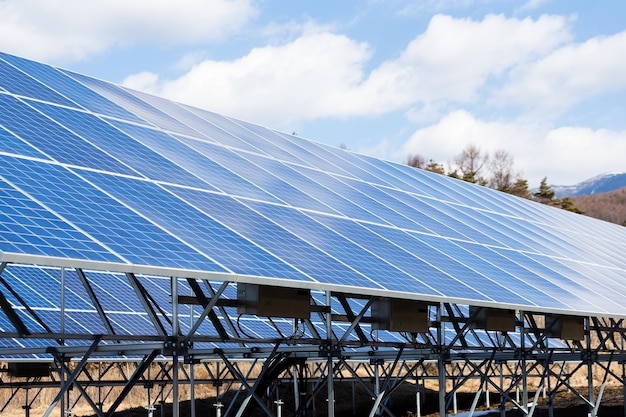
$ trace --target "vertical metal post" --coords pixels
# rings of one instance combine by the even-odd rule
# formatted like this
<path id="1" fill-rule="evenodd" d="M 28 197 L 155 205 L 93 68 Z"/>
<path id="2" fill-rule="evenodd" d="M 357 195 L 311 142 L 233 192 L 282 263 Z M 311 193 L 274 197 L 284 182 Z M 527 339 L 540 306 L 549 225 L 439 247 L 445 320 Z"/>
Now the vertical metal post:
<path id="1" fill-rule="evenodd" d="M 438 327 L 437 327 L 439 351 L 438 364 L 438 385 L 439 391 L 438 395 L 439 403 L 439 411 L 440 417 L 447 417 L 446 402 L 446 367 L 444 355 L 445 351 L 444 344 L 445 346 L 445 327 L 442 318 L 443 303 L 439 303 L 437 311 L 437 317 Z"/>
<path id="2" fill-rule="evenodd" d="M 501 362 L 500 365 L 500 410 L 501 417 L 506 417 L 506 413 L 504 404 L 505 402 L 505 396 L 503 395 L 504 389 L 504 373 L 503 375 L 504 367 L 504 362 Z"/>
<path id="3" fill-rule="evenodd" d="M 523 408 L 527 415 L 528 413 L 528 392 L 527 375 L 526 354 L 525 341 L 526 343 L 525 330 L 525 318 L 524 311 L 520 311 L 520 317 L 521 349 L 521 359 L 522 385 L 522 390 Z"/>
<path id="4" fill-rule="evenodd" d="M 189 368 L 190 382 L 190 417 L 196 417 L 196 413 L 195 390 L 195 370 L 194 359 L 191 357 L 189 357 L 189 362 L 190 370 Z M 194 309 L 192 304 L 190 307 L 190 328 L 193 327 L 194 319 Z"/>
<path id="5" fill-rule="evenodd" d="M 60 286 L 60 331 L 61 335 L 65 335 L 65 278 L 66 276 L 65 267 L 61 267 Z M 63 394 L 59 400 L 60 408 L 60 416 L 65 417 L 65 397 Z M 61 365 L 60 376 L 60 382 L 62 388 L 65 383 L 65 367 Z M 64 339 L 61 339 L 61 345 L 65 344 L 64 343 Z M 60 359 L 64 361 L 64 356 Z"/>
<path id="6" fill-rule="evenodd" d="M 178 341 L 179 328 L 178 315 L 178 281 L 176 277 L 171 277 L 172 303 L 172 339 L 175 344 L 173 347 L 172 370 L 173 368 L 172 383 L 172 394 L 173 398 L 172 405 L 172 417 L 179 417 L 180 413 L 179 404 L 179 375 Z"/>
<path id="7" fill-rule="evenodd" d="M 591 320 L 588 316 L 585 320 L 586 331 L 585 332 L 586 339 L 587 361 L 588 390 L 588 396 L 589 404 L 593 404 L 595 403 L 594 392 L 593 369 L 593 365 L 591 355 Z M 589 413 L 593 413 L 593 406 L 591 405 L 589 407 Z"/>
<path id="8" fill-rule="evenodd" d="M 327 374 L 327 383 L 328 417 L 334 417 L 334 392 L 333 369 L 333 351 L 332 353 L 333 345 L 332 331 L 331 302 L 331 291 L 326 291 L 326 303 L 328 310 L 326 316 L 327 337 L 328 349 Z"/>

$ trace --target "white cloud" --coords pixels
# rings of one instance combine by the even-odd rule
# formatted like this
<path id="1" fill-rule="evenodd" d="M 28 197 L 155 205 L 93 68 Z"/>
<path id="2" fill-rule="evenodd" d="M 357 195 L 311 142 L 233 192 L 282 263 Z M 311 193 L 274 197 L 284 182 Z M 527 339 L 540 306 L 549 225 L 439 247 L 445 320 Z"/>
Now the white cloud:
<path id="1" fill-rule="evenodd" d="M 456 19 L 449 16 L 439 15 L 433 17 L 425 33 L 419 36 L 409 44 L 399 59 L 385 63 L 373 72 L 366 87 L 379 92 L 388 100 L 411 102 L 418 101 L 428 102 L 438 100 L 469 102 L 475 100 L 479 89 L 491 78 L 500 76 L 505 70 L 542 55 L 567 40 L 570 36 L 564 18 L 552 16 L 544 16 L 536 20 L 507 18 L 501 15 L 488 15 L 481 21 L 466 19 Z"/>
<path id="2" fill-rule="evenodd" d="M 354 100 L 352 91 L 362 80 L 362 66 L 370 58 L 370 51 L 367 45 L 358 43 L 344 36 L 327 33 L 310 33 L 286 45 L 255 48 L 248 55 L 233 61 L 222 61 L 206 60 L 193 67 L 189 72 L 176 80 L 162 81 L 151 89 L 159 89 L 160 94 L 178 101 L 263 123 L 279 128 L 292 125 L 293 121 L 329 116 L 351 115 L 350 102 Z"/>
<path id="3" fill-rule="evenodd" d="M 570 45 L 557 49 L 545 57 L 517 68 L 510 82 L 496 97 L 501 104 L 517 103 L 533 109 L 538 113 L 566 111 L 582 101 L 604 94 L 626 90 L 626 62 L 623 58 L 626 54 L 626 31 L 611 36 L 591 39 L 581 44 Z"/>
<path id="4" fill-rule="evenodd" d="M 488 122 L 477 119 L 467 111 L 459 110 L 446 115 L 436 124 L 417 130 L 401 148 L 403 155 L 418 154 L 446 165 L 469 144 L 474 144 L 484 151 L 491 153 L 500 148 L 509 151 L 514 158 L 516 168 L 522 170 L 522 177 L 527 179 L 531 187 L 537 186 L 542 178 L 547 176 L 550 183 L 564 185 L 571 185 L 604 172 L 624 172 L 623 156 L 626 152 L 626 131 L 617 132 L 604 129 L 596 130 L 572 127 L 549 128 L 524 122 Z"/>
<path id="5" fill-rule="evenodd" d="M 148 89 L 176 100 L 280 128 L 293 125 L 299 121 L 330 117 L 372 116 L 407 109 L 414 104 L 429 110 L 429 117 L 446 102 L 472 102 L 491 78 L 497 77 L 511 67 L 543 55 L 569 38 L 565 18 L 546 16 L 536 19 L 517 19 L 492 14 L 479 21 L 438 15 L 433 17 L 426 31 L 415 38 L 397 58 L 382 63 L 368 75 L 364 69 L 373 55 L 371 48 L 366 44 L 330 32 L 309 22 L 301 36 L 286 44 L 255 48 L 247 55 L 232 61 L 206 60 L 194 66 L 189 72 L 175 80 L 160 80 Z"/>
<path id="6" fill-rule="evenodd" d="M 163 45 L 198 42 L 218 39 L 238 29 L 257 14 L 250 0 L 180 0 L 173 2 L 166 0 L 95 0 L 91 1 L 75 0 L 0 0 L 0 50 L 42 60 L 63 59 L 79 59 L 105 50 L 113 46 L 126 46 L 144 43 Z"/>

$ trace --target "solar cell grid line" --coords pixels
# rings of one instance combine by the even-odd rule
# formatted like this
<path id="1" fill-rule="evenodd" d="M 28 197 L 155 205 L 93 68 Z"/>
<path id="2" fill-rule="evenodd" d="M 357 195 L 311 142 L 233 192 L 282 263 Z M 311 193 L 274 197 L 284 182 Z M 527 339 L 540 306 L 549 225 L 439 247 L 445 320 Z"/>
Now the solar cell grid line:
<path id="1" fill-rule="evenodd" d="M 577 312 L 581 314 L 600 315 L 606 315 L 609 311 L 604 308 L 604 305 L 598 305 L 593 301 L 589 299 L 589 294 L 588 290 L 579 284 L 572 281 L 558 272 L 551 269 L 520 252 L 502 248 L 489 248 L 502 256 L 528 269 L 548 282 L 562 289 L 558 294 L 562 301 L 566 304 L 576 306 L 572 312 Z"/>
<path id="2" fill-rule="evenodd" d="M 389 227 L 378 226 L 384 231 L 378 234 L 366 227 L 364 223 L 358 222 L 353 220 L 321 215 L 316 213 L 308 213 L 308 215 L 366 250 L 376 253 L 380 257 L 414 278 L 419 286 L 426 286 L 431 288 L 430 294 L 441 297 L 450 297 L 457 300 L 468 299 L 486 301 L 490 299 L 474 288 L 456 279 L 440 269 L 435 267 L 411 253 L 403 246 L 403 242 L 394 241 L 393 237 L 387 236 L 387 230 L 397 230 Z M 417 243 L 413 239 L 410 243 Z"/>
<path id="3" fill-rule="evenodd" d="M 244 275 L 265 276 L 303 281 L 310 281 L 310 279 L 257 245 L 234 232 L 178 198 L 174 192 L 169 192 L 153 183 L 86 171 L 80 174 L 107 193 L 120 200 L 147 219 L 172 234 L 199 253 L 205 253 L 222 266 L 212 267 L 208 265 L 199 269 L 213 271 L 226 271 Z M 181 266 L 187 270 L 194 265 Z"/>
<path id="4" fill-rule="evenodd" d="M 354 178 L 358 178 L 367 182 L 388 186 L 398 182 L 397 178 L 392 178 L 390 182 L 387 176 L 376 170 L 368 170 L 353 162 L 357 159 L 348 157 L 342 158 L 337 154 L 326 150 L 327 146 L 309 139 L 302 138 L 274 130 L 273 132 L 279 135 L 296 146 L 309 152 L 317 157 L 316 161 L 324 161 L 324 165 L 320 166 L 317 162 L 313 165 L 327 172 Z M 353 155 L 349 152 L 343 152 L 348 155 Z"/>
<path id="5" fill-rule="evenodd" d="M 5 252 L 34 255 L 56 256 L 95 261 L 122 262 L 122 259 L 48 210 L 40 204 L 8 184 L 0 174 L 0 225 L 4 231 L 0 235 L 0 250 Z"/>
<path id="6" fill-rule="evenodd" d="M 336 212 L 328 206 L 305 193 L 285 181 L 270 171 L 256 165 L 245 157 L 246 153 L 237 153 L 232 150 L 222 146 L 180 136 L 176 136 L 177 139 L 189 147 L 194 149 L 206 157 L 236 173 L 247 181 L 268 192 L 283 202 L 292 206 L 305 208 L 318 211 L 331 212 Z"/>
<path id="7" fill-rule="evenodd" d="M 447 193 L 451 193 L 465 205 L 479 209 L 490 210 L 512 214 L 507 205 L 502 205 L 500 200 L 491 196 L 499 193 L 488 187 L 475 184 L 422 170 L 410 170 L 410 166 L 406 168 L 402 167 L 414 175 L 424 178 L 429 177 L 431 182 L 439 185 L 440 188 L 445 189 Z"/>
<path id="8" fill-rule="evenodd" d="M 379 206 L 378 203 L 366 195 L 352 188 L 347 186 L 332 175 L 319 171 L 299 166 L 292 165 L 289 167 L 313 181 L 323 188 L 339 196 L 346 201 L 343 207 L 337 207 L 338 210 L 347 217 L 378 223 L 391 225 L 392 223 L 388 221 L 384 218 L 384 214 L 379 215 L 378 212 L 385 211 L 384 208 Z"/>
<path id="9" fill-rule="evenodd" d="M 602 281 L 598 280 L 593 281 L 579 270 L 572 268 L 581 266 L 577 263 L 573 263 L 569 266 L 557 259 L 549 256 L 538 254 L 528 253 L 524 255 L 556 272 L 564 278 L 586 290 L 587 298 L 592 298 L 595 303 L 612 312 L 618 312 L 623 304 L 623 295 L 616 291 L 615 288 L 608 288 L 603 285 Z"/>
<path id="10" fill-rule="evenodd" d="M 0 57 L 49 87 L 58 92 L 62 92 L 63 95 L 79 106 L 76 107 L 87 109 L 98 114 L 102 114 L 126 120 L 138 122 L 146 122 L 98 94 L 94 91 L 79 83 L 66 75 L 54 67 L 0 52 Z"/>
<path id="11" fill-rule="evenodd" d="M 30 195 L 46 208 L 74 226 L 128 263 L 140 265 L 187 268 L 226 272 L 204 255 L 199 253 L 86 182 L 68 170 L 57 165 L 0 156 L 0 174 Z"/>
<path id="12" fill-rule="evenodd" d="M 66 333 L 89 334 L 93 335 L 98 334 L 109 334 L 99 315 L 96 311 L 89 312 L 81 311 L 74 311 L 70 309 L 65 311 L 65 317 Z"/>
<path id="13" fill-rule="evenodd" d="M 366 181 L 384 182 L 379 178 L 371 176 L 369 173 L 356 166 L 344 160 L 339 159 L 333 154 L 327 151 L 321 146 L 310 139 L 298 136 L 295 132 L 291 134 L 268 128 L 273 134 L 282 138 L 281 145 L 291 150 L 291 152 L 303 156 L 308 155 L 308 158 L 312 160 L 311 165 L 323 171 L 353 178 L 359 178 Z"/>
<path id="14" fill-rule="evenodd" d="M 443 203 L 439 200 L 426 198 L 420 198 L 420 203 L 424 203 L 426 212 L 435 213 L 442 215 L 438 219 L 443 219 L 448 218 L 447 224 L 464 235 L 469 237 L 474 241 L 485 244 L 496 246 L 508 245 L 512 243 L 512 239 L 510 235 L 500 234 L 493 228 L 493 224 L 477 222 L 472 222 L 472 217 L 465 216 L 452 204 L 447 204 Z M 533 249 L 532 245 L 523 247 L 523 249 Z M 483 228 L 483 231 L 478 230 Z"/>
<path id="15" fill-rule="evenodd" d="M 210 122 L 210 118 L 202 117 L 203 114 L 209 112 L 178 103 L 181 107 L 199 117 L 205 122 L 213 126 L 212 129 L 203 130 L 203 134 L 216 143 L 220 144 L 227 147 L 237 149 L 269 156 L 266 152 L 256 148 L 236 136 L 217 126 Z"/>
<path id="16" fill-rule="evenodd" d="M 184 124 L 193 130 L 184 135 L 195 138 L 216 143 L 206 132 L 212 132 L 219 129 L 217 127 L 190 111 L 182 105 L 176 102 L 164 98 L 121 86 L 120 87 L 128 93 L 135 96 L 155 108 Z"/>
<path id="17" fill-rule="evenodd" d="M 478 224 L 482 224 L 491 226 L 490 235 L 497 239 L 504 246 L 519 250 L 530 251 L 545 250 L 553 254 L 562 254 L 568 251 L 565 248 L 566 244 L 550 239 L 550 235 L 543 231 L 542 236 L 535 231 L 527 228 L 520 222 L 519 227 L 511 227 L 511 223 L 517 220 L 498 213 L 490 211 L 473 210 L 465 206 L 454 206 L 450 205 L 445 209 L 458 212 L 460 216 L 470 219 Z M 552 244 L 548 247 L 544 242 Z"/>
<path id="18" fill-rule="evenodd" d="M 122 313 L 118 312 L 109 312 L 107 316 L 117 334 L 130 336 L 139 335 L 157 336 L 157 331 L 145 313 L 125 312 Z"/>
<path id="19" fill-rule="evenodd" d="M 51 159 L 42 153 L 34 147 L 16 136 L 0 126 L 0 151 L 9 154 L 45 159 Z"/>
<path id="20" fill-rule="evenodd" d="M 464 240 L 473 240 L 456 229 L 458 221 L 442 213 L 438 213 L 432 210 L 432 207 L 425 203 L 427 198 L 404 192 L 391 189 L 384 189 L 385 193 L 402 202 L 416 212 L 414 221 L 434 234 Z"/>
<path id="21" fill-rule="evenodd" d="M 400 165 L 364 155 L 337 150 L 333 150 L 329 147 L 327 147 L 343 158 L 350 159 L 364 167 L 375 172 L 378 176 L 384 176 L 388 181 L 393 183 L 395 188 L 416 194 L 440 199 L 447 201 L 461 203 L 451 194 L 447 194 L 429 184 L 429 182 L 415 177 L 411 175 L 409 170 L 403 169 L 406 167 Z M 407 166 L 406 168 L 415 169 Z"/>
<path id="22" fill-rule="evenodd" d="M 189 185 L 208 190 L 219 190 L 225 193 L 276 202 L 280 201 L 265 190 L 251 183 L 232 170 L 216 163 L 211 159 L 182 143 L 176 139 L 162 132 L 151 130 L 140 126 L 111 121 L 113 125 L 151 150 L 185 170 L 209 185 L 209 187 L 198 184 L 190 184 L 178 183 L 182 185 Z"/>
<path id="23" fill-rule="evenodd" d="M 325 171 L 338 171 L 337 173 L 345 176 L 354 177 L 353 174 L 329 163 L 308 150 L 298 146 L 293 142 L 286 139 L 284 135 L 280 135 L 268 128 L 250 123 L 245 121 L 228 118 L 232 121 L 240 125 L 251 132 L 252 136 L 247 136 L 246 138 L 251 137 L 258 143 L 257 147 L 262 148 L 276 158 L 286 162 L 316 168 Z M 257 137 L 261 139 L 261 141 L 256 141 Z"/>
<path id="24" fill-rule="evenodd" d="M 300 190 L 313 198 L 322 202 L 333 209 L 335 213 L 338 213 L 348 217 L 360 218 L 378 222 L 384 221 L 378 217 L 363 209 L 338 193 L 329 188 L 329 185 L 322 184 L 307 176 L 311 172 L 314 176 L 318 171 L 302 167 L 300 167 L 304 172 L 294 169 L 296 166 L 284 163 L 270 158 L 266 158 L 252 154 L 245 154 L 244 157 L 257 165 L 281 178 L 294 187 Z"/>
<path id="25" fill-rule="evenodd" d="M 105 312 L 133 312 L 138 313 L 144 311 L 143 307 L 132 288 L 128 283 L 125 276 L 121 274 L 90 271 L 84 271 L 86 276 Z"/>
<path id="26" fill-rule="evenodd" d="M 123 170 L 114 166 L 110 167 L 104 164 L 101 169 L 131 176 L 143 176 L 154 180 L 171 182 L 216 190 L 204 181 L 128 135 L 120 129 L 93 115 L 86 113 L 60 107 L 43 104 L 33 103 L 39 110 L 53 118 L 87 142 L 101 149 L 117 160 L 119 164 L 123 164 Z M 81 166 L 80 160 L 73 165 Z"/>
<path id="27" fill-rule="evenodd" d="M 198 132 L 157 109 L 116 85 L 77 73 L 65 70 L 61 70 L 66 74 L 111 101 L 123 108 L 136 115 L 149 125 L 158 126 L 163 129 L 190 135 L 197 135 Z"/>
<path id="28" fill-rule="evenodd" d="M 54 299 L 49 296 L 52 294 L 60 294 L 60 287 L 57 281 L 51 279 L 45 271 L 40 268 L 31 268 L 19 266 L 11 266 L 1 275 L 7 283 L 24 301 L 30 308 L 39 308 L 50 309 L 59 308 L 60 299 Z M 3 291 L 4 296 L 15 306 L 21 305 L 11 292 L 7 292 Z"/>
<path id="29" fill-rule="evenodd" d="M 454 260 L 472 271 L 456 275 L 467 281 L 488 292 L 491 297 L 502 291 L 498 288 L 504 288 L 508 292 L 518 295 L 523 305 L 536 306 L 540 305 L 545 307 L 558 308 L 565 307 L 561 302 L 555 302 L 553 298 L 544 293 L 541 286 L 536 287 L 530 283 L 519 278 L 514 273 L 496 266 L 490 260 L 475 255 L 477 253 L 464 249 L 468 246 L 484 246 L 466 242 L 459 242 L 439 237 L 420 235 L 410 233 L 412 237 L 416 238 L 445 255 L 454 254 Z M 516 303 L 513 299 L 510 303 Z"/>
<path id="30" fill-rule="evenodd" d="M 563 264 L 567 267 L 580 273 L 595 283 L 597 283 L 607 290 L 617 294 L 626 292 L 626 283 L 620 273 L 624 272 L 609 267 L 589 264 L 578 260 L 568 259 L 557 259 L 558 262 Z"/>
<path id="31" fill-rule="evenodd" d="M 218 142 L 244 150 L 260 154 L 268 155 L 275 157 L 272 152 L 274 151 L 279 152 L 276 148 L 272 146 L 272 151 L 266 151 L 263 147 L 267 142 L 243 127 L 237 123 L 226 117 L 206 110 L 194 108 L 187 106 L 183 106 L 204 119 L 223 131 L 227 132 L 236 139 L 228 138 L 230 142 L 222 142 L 221 139 L 215 138 Z M 290 154 L 281 151 L 282 156 L 300 163 L 304 162 L 296 159 Z"/>
<path id="32" fill-rule="evenodd" d="M 25 102 L 4 94 L 0 94 L 0 124 L 5 128 L 51 158 L 59 162 L 71 164 L 80 161 L 85 167 L 98 168 L 103 165 L 114 167 L 122 172 L 129 170 L 119 162 L 50 119 L 26 104 Z"/>
<path id="33" fill-rule="evenodd" d="M 582 300 L 577 299 L 576 295 L 569 293 L 563 288 L 550 281 L 530 270 L 488 247 L 474 243 L 456 241 L 455 244 L 464 248 L 464 249 L 516 277 L 527 285 L 527 289 L 524 293 L 531 291 L 536 300 L 542 300 L 546 303 L 545 307 L 561 308 L 571 311 L 575 310 L 578 306 L 577 302 Z M 544 293 L 548 295 L 544 299 Z M 567 300 L 562 299 L 564 295 Z M 570 301 L 573 299 L 577 300 L 574 302 Z"/>
<path id="34" fill-rule="evenodd" d="M 422 226 L 416 218 L 420 218 L 420 214 L 409 208 L 403 203 L 380 191 L 372 185 L 361 181 L 333 176 L 331 177 L 341 185 L 333 188 L 334 191 L 347 198 L 382 219 L 388 224 L 393 225 L 399 228 L 426 232 L 429 230 Z M 407 209 L 413 212 L 409 215 L 406 214 Z"/>
<path id="35" fill-rule="evenodd" d="M 497 282 L 498 276 L 487 276 L 488 269 L 486 265 L 481 265 L 486 269 L 479 272 L 469 264 L 473 262 L 480 263 L 478 259 L 472 259 L 467 253 L 459 252 L 448 255 L 451 245 L 447 239 L 441 237 L 398 231 L 394 231 L 391 236 L 407 244 L 407 248 L 413 248 L 413 253 L 434 266 L 444 269 L 448 273 L 486 294 L 495 302 L 506 304 L 537 306 L 535 302 L 512 290 L 504 287 Z M 417 245 L 409 243 L 401 234 L 405 235 L 416 240 Z M 368 228 L 375 228 L 375 225 L 367 225 Z"/>
<path id="36" fill-rule="evenodd" d="M 393 291 L 404 291 L 409 288 L 414 291 L 423 292 L 434 294 L 433 290 L 425 286 L 419 287 L 413 278 L 371 253 L 354 244 L 337 233 L 299 212 L 289 208 L 257 202 L 241 202 L 315 247 L 335 258 L 340 259 L 349 266 L 371 280 L 375 288 Z"/>
<path id="37" fill-rule="evenodd" d="M 617 266 L 626 267 L 626 263 L 619 254 L 623 253 L 620 249 L 626 249 L 626 246 L 615 241 L 605 241 L 601 238 L 602 234 L 601 227 L 603 222 L 598 221 L 597 228 L 588 228 L 585 233 L 575 232 L 575 233 L 563 230 L 563 228 L 553 225 L 548 225 L 538 228 L 533 226 L 532 224 L 527 227 L 531 230 L 536 230 L 536 234 L 553 234 L 558 241 L 563 245 L 570 243 L 571 249 L 568 256 L 576 257 L 579 253 L 582 259 L 593 259 L 597 262 L 607 262 Z M 513 223 L 526 225 L 527 223 L 522 220 L 516 219 L 509 220 Z"/>
<path id="38" fill-rule="evenodd" d="M 303 159 L 281 146 L 285 142 L 282 137 L 276 135 L 270 130 L 256 125 L 252 125 L 245 122 L 223 116 L 230 122 L 236 124 L 236 134 L 243 140 L 253 145 L 255 148 L 262 149 L 273 157 L 277 159 L 291 163 L 302 165 L 310 167 L 314 167 L 313 163 L 309 162 L 307 159 Z M 310 160 L 312 155 L 306 155 Z"/>
<path id="39" fill-rule="evenodd" d="M 209 216 L 220 222 L 244 237 L 254 242 L 285 262 L 318 282 L 354 287 L 375 288 L 378 287 L 368 279 L 336 259 L 318 250 L 291 233 L 243 205 L 231 197 L 188 189 L 168 187 L 171 191 Z"/>
<path id="40" fill-rule="evenodd" d="M 0 57 L 0 85 L 7 91 L 18 96 L 31 97 L 37 97 L 38 99 L 59 104 L 71 106 L 75 104 L 36 80 L 29 75 L 21 71 L 4 60 Z"/>
<path id="41" fill-rule="evenodd" d="M 511 233 L 515 233 L 525 236 L 533 242 L 534 251 L 540 252 L 542 251 L 547 254 L 573 257 L 588 257 L 590 253 L 582 248 L 581 245 L 571 238 L 569 234 L 565 235 L 553 229 L 546 227 L 538 228 L 531 225 L 527 222 L 521 219 L 511 218 L 505 218 L 503 225 L 510 225 Z M 493 214 L 484 214 L 489 217 L 497 217 Z"/>
<path id="42" fill-rule="evenodd" d="M 435 173 L 411 167 L 405 165 L 393 164 L 394 168 L 401 170 L 419 180 L 426 182 L 440 193 L 447 196 L 453 196 L 455 201 L 451 202 L 457 202 L 479 209 L 490 209 L 494 203 L 478 197 L 467 190 L 479 186 L 462 180 L 452 178 Z"/>

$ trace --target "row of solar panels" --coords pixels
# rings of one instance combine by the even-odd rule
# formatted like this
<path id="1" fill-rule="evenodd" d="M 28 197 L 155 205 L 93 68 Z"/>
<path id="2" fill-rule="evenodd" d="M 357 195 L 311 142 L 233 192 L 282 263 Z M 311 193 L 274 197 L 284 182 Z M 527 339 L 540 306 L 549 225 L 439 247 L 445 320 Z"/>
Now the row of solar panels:
<path id="1" fill-rule="evenodd" d="M 124 274 L 95 271 L 83 271 L 89 287 L 106 317 L 102 317 L 76 270 L 13 265 L 9 265 L 1 273 L 1 290 L 31 334 L 60 334 L 85 335 L 84 340 L 71 338 L 64 341 L 64 346 L 80 345 L 91 336 L 108 333 L 104 320 L 110 323 L 114 333 L 122 338 L 126 336 L 157 336 L 158 333 L 137 293 Z M 248 346 L 253 346 L 256 340 L 264 339 L 269 340 L 296 338 L 326 340 L 327 334 L 325 317 L 314 312 L 310 318 L 315 334 L 304 323 L 281 317 L 269 318 L 238 314 L 236 307 L 215 307 L 217 317 L 227 330 L 228 336 L 234 339 L 248 339 Z M 165 277 L 151 276 L 136 276 L 155 310 L 160 312 L 158 319 L 168 333 L 172 333 L 171 279 Z M 360 325 L 370 342 L 409 343 L 410 339 L 400 333 L 374 329 L 366 320 Z M 202 312 L 202 308 L 197 305 L 179 304 L 177 308 L 178 324 L 182 335 L 187 335 Z M 58 345 L 58 341 L 42 338 L 14 338 L 0 337 L 0 348 L 39 348 Z M 464 337 L 470 350 L 497 345 L 497 333 L 478 329 L 467 333 Z M 194 336 L 219 338 L 218 332 L 209 319 L 204 319 Z M 18 331 L 4 312 L 0 310 L 0 332 L 13 334 Z M 334 321 L 332 325 L 335 339 L 343 338 L 351 323 Z M 195 348 L 236 347 L 240 345 L 226 341 L 213 343 L 196 343 Z M 363 299 L 347 298 L 353 314 L 359 314 L 367 302 Z M 451 323 L 444 324 L 444 343 L 452 343 L 457 334 Z M 433 327 L 431 335 L 418 334 L 415 342 L 426 345 L 435 343 L 436 331 Z M 220 297 L 226 300 L 237 300 L 236 284 L 230 283 Z M 346 311 L 336 297 L 331 299 L 331 314 L 346 316 Z M 177 279 L 178 295 L 194 295 L 185 279 Z M 313 291 L 311 297 L 314 303 L 320 306 L 325 305 L 325 293 Z M 219 282 L 208 283 L 203 292 L 207 294 L 221 286 Z M 520 346 L 520 333 L 514 332 L 508 334 L 515 346 Z M 357 334 L 353 330 L 347 338 L 348 343 L 358 340 Z M 565 347 L 564 343 L 551 338 L 551 347 Z M 533 336 L 526 333 L 526 346 L 533 346 Z M 469 316 L 467 307 L 460 306 L 459 315 Z M 429 312 L 431 320 L 435 320 L 435 309 Z M 460 338 L 453 343 L 458 348 L 461 344 Z M 100 343 L 115 343 L 110 340 Z"/>
<path id="2" fill-rule="evenodd" d="M 109 269 L 127 270 L 126 265 L 169 268 L 173 271 L 204 271 L 269 283 L 370 292 L 416 295 L 428 300 L 450 300 L 563 312 L 626 316 L 623 304 L 626 238 L 624 228 L 539 205 L 449 178 L 322 145 L 126 89 L 105 82 L 0 53 L 0 226 L 3 230 L 0 243 L 3 259 L 12 259 L 8 254 L 29 255 L 36 259 L 68 259 L 68 265 L 79 266 L 81 261 L 99 261 Z"/>

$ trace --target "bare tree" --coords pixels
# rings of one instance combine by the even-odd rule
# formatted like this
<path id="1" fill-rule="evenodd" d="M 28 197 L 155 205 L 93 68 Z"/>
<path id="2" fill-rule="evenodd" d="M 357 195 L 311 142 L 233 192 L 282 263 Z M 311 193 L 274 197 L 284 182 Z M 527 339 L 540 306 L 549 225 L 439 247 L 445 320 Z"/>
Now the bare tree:
<path id="1" fill-rule="evenodd" d="M 515 183 L 516 178 L 519 176 L 514 170 L 514 161 L 512 156 L 507 150 L 496 150 L 489 162 L 490 176 L 488 182 L 489 187 L 505 192 L 510 193 Z"/>
<path id="2" fill-rule="evenodd" d="M 451 175 L 468 182 L 476 183 L 482 185 L 486 185 L 487 183 L 482 174 L 489 160 L 489 156 L 488 153 L 484 152 L 477 146 L 473 144 L 470 144 L 463 149 L 460 154 L 455 157 L 454 162 L 459 172 L 454 171 Z"/>
<path id="3" fill-rule="evenodd" d="M 415 168 L 424 169 L 426 165 L 426 161 L 424 157 L 422 155 L 418 154 L 411 154 L 407 159 L 407 160 L 406 164 L 410 166 Z"/>

